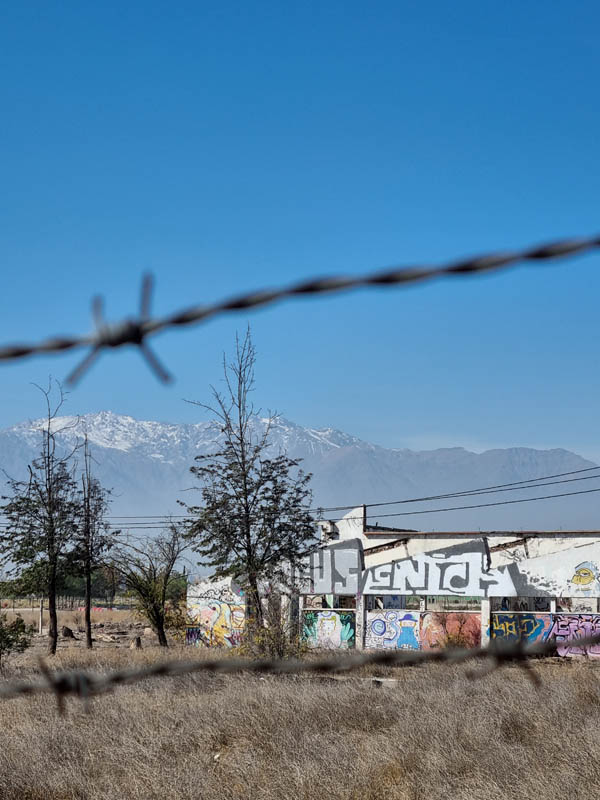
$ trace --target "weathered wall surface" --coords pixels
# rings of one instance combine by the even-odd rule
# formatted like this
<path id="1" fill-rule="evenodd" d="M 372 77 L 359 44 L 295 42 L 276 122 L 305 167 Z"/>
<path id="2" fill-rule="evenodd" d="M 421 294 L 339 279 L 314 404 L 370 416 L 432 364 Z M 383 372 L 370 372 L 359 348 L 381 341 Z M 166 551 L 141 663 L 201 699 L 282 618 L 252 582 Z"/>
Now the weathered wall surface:
<path id="1" fill-rule="evenodd" d="M 309 610 L 302 613 L 302 638 L 309 647 L 328 649 L 346 649 L 355 647 L 356 627 L 356 615 L 355 611 L 337 610 Z"/>

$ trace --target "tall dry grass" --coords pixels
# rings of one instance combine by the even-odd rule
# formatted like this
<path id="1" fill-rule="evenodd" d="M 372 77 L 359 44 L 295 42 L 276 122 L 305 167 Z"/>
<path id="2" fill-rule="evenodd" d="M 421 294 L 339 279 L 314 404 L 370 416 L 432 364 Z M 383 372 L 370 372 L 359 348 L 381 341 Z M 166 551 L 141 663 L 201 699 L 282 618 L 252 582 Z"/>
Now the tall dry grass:
<path id="1" fill-rule="evenodd" d="M 66 717 L 59 717 L 53 697 L 24 698 L 0 703 L 0 797 L 4 800 L 164 800 L 256 798 L 262 800 L 410 800 L 462 800 L 580 798 L 589 798 L 596 788 L 600 755 L 600 673 L 591 664 L 540 666 L 545 683 L 538 691 L 521 671 L 509 667 L 477 682 L 466 679 L 464 668 L 437 665 L 399 670 L 397 688 L 375 688 L 364 680 L 328 681 L 300 678 L 200 675 L 152 681 L 120 689 L 110 696 L 94 699 L 89 715 L 76 700 L 69 701 Z M 165 655 L 154 650 L 86 653 L 74 650 L 61 656 L 60 664 L 68 668 L 83 659 L 85 664 L 99 670 Z M 21 676 L 35 670 L 26 659 L 11 668 Z M 193 657 L 207 657 L 196 650 Z"/>

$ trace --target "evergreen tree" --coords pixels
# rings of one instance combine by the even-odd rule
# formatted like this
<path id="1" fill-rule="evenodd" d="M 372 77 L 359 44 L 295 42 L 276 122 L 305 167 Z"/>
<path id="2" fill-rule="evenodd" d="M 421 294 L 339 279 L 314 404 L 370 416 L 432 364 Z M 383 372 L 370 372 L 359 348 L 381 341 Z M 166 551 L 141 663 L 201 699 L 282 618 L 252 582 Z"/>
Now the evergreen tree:
<path id="1" fill-rule="evenodd" d="M 242 342 L 237 336 L 235 354 L 232 362 L 222 359 L 226 392 L 222 393 L 212 387 L 213 405 L 195 403 L 212 412 L 220 432 L 217 452 L 197 457 L 191 471 L 201 483 L 202 505 L 185 507 L 194 518 L 187 535 L 193 550 L 201 556 L 200 564 L 211 567 L 216 577 L 232 576 L 246 591 L 249 619 L 257 626 L 262 626 L 264 618 L 259 585 L 264 582 L 289 584 L 291 576 L 315 544 L 315 526 L 309 511 L 311 496 L 309 485 L 311 476 L 298 469 L 300 461 L 283 454 L 269 456 L 269 436 L 272 420 L 262 423 L 250 399 L 254 386 L 255 349 L 248 329 Z"/>
<path id="2" fill-rule="evenodd" d="M 57 448 L 56 435 L 65 429 L 56 429 L 56 418 L 65 400 L 61 385 L 57 383 L 58 401 L 52 404 L 52 383 L 46 390 L 40 388 L 45 397 L 47 413 L 45 423 L 41 430 L 41 444 L 39 456 L 28 466 L 28 480 L 9 479 L 10 495 L 2 498 L 7 501 L 2 510 L 7 520 L 7 527 L 0 532 L 0 553 L 11 566 L 13 574 L 23 568 L 32 568 L 44 588 L 48 599 L 49 617 L 49 639 L 48 652 L 53 655 L 56 651 L 58 634 L 56 599 L 61 561 L 71 549 L 77 533 L 81 506 L 78 489 L 74 476 L 74 451 L 62 455 Z"/>

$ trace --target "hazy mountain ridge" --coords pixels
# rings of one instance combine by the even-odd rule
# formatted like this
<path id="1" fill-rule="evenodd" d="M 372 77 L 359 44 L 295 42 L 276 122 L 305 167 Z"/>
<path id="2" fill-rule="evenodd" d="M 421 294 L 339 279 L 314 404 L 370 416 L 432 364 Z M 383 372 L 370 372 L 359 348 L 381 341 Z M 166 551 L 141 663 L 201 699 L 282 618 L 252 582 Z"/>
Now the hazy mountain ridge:
<path id="1" fill-rule="evenodd" d="M 387 449 L 332 428 L 310 429 L 281 418 L 272 423 L 270 453 L 286 452 L 294 458 L 303 458 L 303 469 L 313 473 L 314 506 L 355 505 L 463 490 L 517 481 L 595 466 L 591 462 L 565 449 L 538 450 L 526 448 L 491 449 L 478 454 L 459 447 L 422 451 Z M 180 424 L 144 421 L 106 411 L 79 417 L 63 417 L 56 420 L 60 440 L 67 448 L 87 431 L 102 482 L 116 490 L 112 513 L 140 515 L 182 513 L 175 500 L 197 501 L 192 490 L 198 486 L 189 471 L 195 456 L 216 450 L 222 433 L 214 422 Z M 519 528 L 600 527 L 596 493 L 544 502 L 510 505 L 466 511 L 380 519 L 380 523 L 425 529 L 480 528 Z M 0 467 L 10 476 L 22 476 L 27 465 L 36 455 L 44 420 L 34 420 L 0 431 Z M 466 505 L 511 500 L 537 493 L 531 490 L 463 498 L 437 505 Z M 598 487 L 600 482 L 591 480 L 544 487 L 537 494 L 569 492 Z M 416 510 L 432 506 L 419 505 L 382 508 L 377 513 Z M 267 421 L 259 418 L 255 425 L 263 431 Z"/>

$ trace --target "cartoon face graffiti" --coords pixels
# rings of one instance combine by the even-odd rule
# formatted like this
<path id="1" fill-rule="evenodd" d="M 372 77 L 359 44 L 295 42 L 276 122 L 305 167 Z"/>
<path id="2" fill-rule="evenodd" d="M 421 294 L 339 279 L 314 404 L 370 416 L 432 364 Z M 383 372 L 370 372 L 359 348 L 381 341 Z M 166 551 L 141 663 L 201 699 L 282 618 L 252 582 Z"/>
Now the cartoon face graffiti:
<path id="1" fill-rule="evenodd" d="M 570 580 L 571 586 L 578 594 L 589 595 L 593 592 L 597 591 L 599 587 L 599 570 L 597 565 L 589 560 L 576 566 L 574 575 Z"/>
<path id="2" fill-rule="evenodd" d="M 418 632 L 419 615 L 414 613 L 403 614 L 399 611 L 387 611 L 383 612 L 369 612 L 366 640 L 366 646 L 398 649 L 419 649 Z"/>
<path id="3" fill-rule="evenodd" d="M 355 617 L 353 611 L 305 611 L 303 617 L 303 638 L 311 647 L 330 648 L 346 648 L 353 647 L 355 643 Z"/>
<path id="4" fill-rule="evenodd" d="M 341 641 L 341 630 L 337 614 L 329 613 L 325 612 L 319 616 L 317 636 L 320 646 L 325 647 L 340 647 Z"/>

